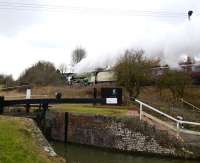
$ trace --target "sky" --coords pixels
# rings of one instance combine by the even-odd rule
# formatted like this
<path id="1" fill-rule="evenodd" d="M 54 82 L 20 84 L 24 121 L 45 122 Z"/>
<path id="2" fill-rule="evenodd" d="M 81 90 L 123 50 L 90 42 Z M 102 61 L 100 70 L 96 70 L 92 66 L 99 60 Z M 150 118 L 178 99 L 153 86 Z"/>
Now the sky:
<path id="1" fill-rule="evenodd" d="M 15 79 L 28 67 L 40 60 L 53 62 L 58 68 L 60 64 L 70 65 L 71 61 L 71 56 L 72 52 L 75 48 L 81 46 L 87 51 L 87 57 L 78 64 L 75 69 L 76 72 L 90 71 L 95 68 L 114 64 L 119 57 L 127 49 L 143 49 L 146 56 L 158 56 L 166 63 L 175 66 L 179 60 L 186 55 L 190 55 L 199 58 L 200 54 L 200 0 L 116 0 L 38 0 L 0 0 L 0 69 L 0 73 L 13 75 Z M 190 9 L 194 11 L 190 21 L 188 22 L 187 13 Z"/>

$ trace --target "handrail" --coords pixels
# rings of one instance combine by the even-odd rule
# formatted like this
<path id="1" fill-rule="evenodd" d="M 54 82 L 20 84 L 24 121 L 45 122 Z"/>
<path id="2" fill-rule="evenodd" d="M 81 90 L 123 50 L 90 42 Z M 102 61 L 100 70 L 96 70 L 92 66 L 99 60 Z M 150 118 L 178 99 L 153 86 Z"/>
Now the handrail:
<path id="1" fill-rule="evenodd" d="M 200 123 L 196 122 L 185 121 L 177 119 L 157 109 L 137 99 L 135 99 L 136 102 L 140 104 L 140 121 L 142 117 L 143 106 L 147 107 L 147 108 L 156 112 L 176 122 L 177 126 L 177 132 L 181 131 L 180 130 L 180 124 L 187 124 L 200 126 Z"/>
<path id="2" fill-rule="evenodd" d="M 180 123 L 183 124 L 187 124 L 196 125 L 200 125 L 200 123 L 196 122 L 184 121 L 179 120 Z"/>
<path id="3" fill-rule="evenodd" d="M 182 98 L 181 97 L 181 102 L 182 102 L 190 106 L 192 106 L 193 109 L 196 109 L 200 111 L 200 108 L 199 108 L 191 103 L 187 101 Z"/>
<path id="4" fill-rule="evenodd" d="M 146 104 L 143 102 L 139 100 L 135 99 L 135 101 L 150 109 L 168 118 L 177 122 L 180 121 L 175 118 L 163 112 L 158 110 L 151 106 L 147 104 Z"/>

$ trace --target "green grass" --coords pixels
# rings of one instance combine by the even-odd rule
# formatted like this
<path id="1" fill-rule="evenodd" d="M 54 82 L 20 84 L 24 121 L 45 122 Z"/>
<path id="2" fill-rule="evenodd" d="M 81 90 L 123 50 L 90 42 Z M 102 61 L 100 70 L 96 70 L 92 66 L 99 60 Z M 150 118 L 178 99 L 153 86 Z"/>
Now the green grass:
<path id="1" fill-rule="evenodd" d="M 4 117 L 0 116 L 0 162 L 5 163 L 50 163 L 52 162 L 45 153 L 41 151 L 41 149 L 34 140 L 32 136 L 31 131 L 30 129 L 27 129 L 26 122 L 24 122 L 18 118 L 19 119 L 15 118 Z"/>
<path id="2" fill-rule="evenodd" d="M 59 104 L 61 105 L 55 105 L 49 110 L 56 111 L 68 112 L 75 113 L 80 113 L 96 115 L 114 116 L 122 116 L 126 115 L 128 111 L 128 107 L 112 107 L 114 106 L 108 107 L 99 106 L 85 105 L 80 105 L 76 104 L 72 105 L 73 104 L 68 105 L 64 104 Z"/>

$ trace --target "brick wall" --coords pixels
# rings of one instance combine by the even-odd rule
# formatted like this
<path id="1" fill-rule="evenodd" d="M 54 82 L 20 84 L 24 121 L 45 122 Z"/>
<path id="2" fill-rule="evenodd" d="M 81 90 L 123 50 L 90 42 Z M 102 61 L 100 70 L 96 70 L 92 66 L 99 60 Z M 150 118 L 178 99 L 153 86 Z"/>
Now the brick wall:
<path id="1" fill-rule="evenodd" d="M 68 141 L 71 142 L 90 145 L 115 149 L 124 151 L 135 152 L 142 152 L 156 154 L 175 155 L 175 148 L 172 147 L 168 148 L 166 143 L 166 147 L 161 145 L 156 141 L 156 137 L 153 135 L 145 135 L 144 133 L 140 132 L 137 124 L 131 126 L 129 122 L 119 120 L 111 117 L 95 116 L 87 116 L 73 115 L 71 114 L 69 119 L 68 130 Z"/>
<path id="2" fill-rule="evenodd" d="M 157 129 L 153 126 L 143 121 L 140 121 L 138 117 L 124 118 L 97 116 L 80 115 L 69 113 L 67 119 L 67 135 L 65 132 L 65 113 L 61 113 L 49 112 L 47 117 L 53 121 L 49 122 L 52 124 L 51 133 L 51 137 L 55 140 L 65 141 L 66 136 L 68 142 L 95 146 L 100 147 L 108 148 L 121 151 L 130 152 L 140 152 L 150 154 L 155 154 L 165 156 L 179 157 L 186 158 L 195 158 L 200 156 L 187 149 L 183 142 L 175 136 L 171 135 L 166 131 L 164 131 Z"/>

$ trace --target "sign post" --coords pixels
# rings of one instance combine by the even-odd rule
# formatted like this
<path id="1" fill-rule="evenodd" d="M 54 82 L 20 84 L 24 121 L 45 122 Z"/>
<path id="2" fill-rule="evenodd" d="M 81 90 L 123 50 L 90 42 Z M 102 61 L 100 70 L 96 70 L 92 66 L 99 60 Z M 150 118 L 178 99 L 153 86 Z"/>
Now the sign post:
<path id="1" fill-rule="evenodd" d="M 26 99 L 31 99 L 31 89 L 27 89 L 26 92 Z"/>
<path id="2" fill-rule="evenodd" d="M 0 114 L 3 114 L 4 110 L 4 97 L 2 96 L 0 96 Z"/>

